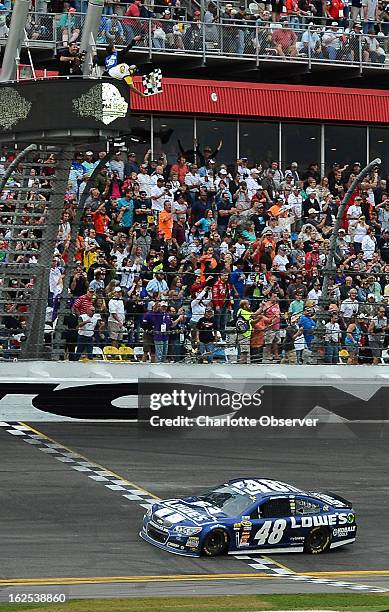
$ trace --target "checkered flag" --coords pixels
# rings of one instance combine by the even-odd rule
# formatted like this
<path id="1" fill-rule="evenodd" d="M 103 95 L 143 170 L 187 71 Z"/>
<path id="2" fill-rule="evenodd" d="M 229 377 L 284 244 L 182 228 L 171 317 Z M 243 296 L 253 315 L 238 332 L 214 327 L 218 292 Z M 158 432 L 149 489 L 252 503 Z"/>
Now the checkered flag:
<path id="1" fill-rule="evenodd" d="M 156 95 L 157 94 L 162 93 L 162 74 L 161 69 L 156 69 L 148 74 L 142 77 L 144 92 L 146 96 Z"/>

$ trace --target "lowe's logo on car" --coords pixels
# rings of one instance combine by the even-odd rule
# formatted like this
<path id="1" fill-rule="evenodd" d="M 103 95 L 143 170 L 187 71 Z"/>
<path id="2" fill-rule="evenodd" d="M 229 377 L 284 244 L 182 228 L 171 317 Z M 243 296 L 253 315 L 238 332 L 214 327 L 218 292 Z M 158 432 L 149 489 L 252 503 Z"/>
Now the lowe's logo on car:
<path id="1" fill-rule="evenodd" d="M 350 513 L 341 513 L 337 514 L 333 514 L 320 516 L 320 515 L 307 516 L 296 519 L 295 517 L 291 517 L 291 528 L 300 528 L 324 526 L 328 526 L 343 525 L 354 521 L 354 515 Z"/>
<path id="2" fill-rule="evenodd" d="M 246 480 L 239 481 L 232 483 L 232 487 L 233 486 L 241 490 L 246 493 L 251 494 L 266 493 L 279 492 L 286 493 L 297 492 L 301 492 L 301 490 L 293 486 L 279 481 L 263 479 L 256 480 L 252 479 L 244 479 Z"/>

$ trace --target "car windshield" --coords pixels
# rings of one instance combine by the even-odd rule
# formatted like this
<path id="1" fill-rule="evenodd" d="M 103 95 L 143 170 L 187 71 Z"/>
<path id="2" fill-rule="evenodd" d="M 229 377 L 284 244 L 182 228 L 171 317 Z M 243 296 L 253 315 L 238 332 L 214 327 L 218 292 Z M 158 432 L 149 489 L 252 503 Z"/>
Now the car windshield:
<path id="1" fill-rule="evenodd" d="M 202 501 L 206 501 L 213 506 L 218 508 L 230 518 L 238 517 L 242 515 L 248 507 L 252 505 L 254 501 L 251 496 L 227 485 L 226 485 L 210 491 L 199 497 Z"/>

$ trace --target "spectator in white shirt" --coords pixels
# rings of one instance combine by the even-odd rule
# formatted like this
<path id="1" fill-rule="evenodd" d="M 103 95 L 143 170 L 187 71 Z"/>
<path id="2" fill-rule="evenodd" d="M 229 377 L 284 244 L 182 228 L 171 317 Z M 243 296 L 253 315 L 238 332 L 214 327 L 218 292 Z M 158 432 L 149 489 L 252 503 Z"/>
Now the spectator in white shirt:
<path id="1" fill-rule="evenodd" d="M 317 306 L 322 294 L 322 292 L 320 288 L 320 282 L 316 281 L 314 284 L 313 288 L 309 291 L 307 297 L 309 300 L 313 302 L 313 306 L 315 307 Z"/>
<path id="2" fill-rule="evenodd" d="M 90 306 L 85 313 L 80 315 L 79 320 L 77 342 L 77 349 L 73 360 L 78 361 L 83 353 L 89 359 L 93 358 L 93 338 L 96 325 L 101 318 L 101 314 L 96 314 L 94 306 Z"/>
<path id="3" fill-rule="evenodd" d="M 376 240 L 374 232 L 374 228 L 368 227 L 367 233 L 364 237 L 362 241 L 361 247 L 364 255 L 364 260 L 372 260 L 376 249 Z"/>
<path id="4" fill-rule="evenodd" d="M 286 246 L 282 245 L 280 245 L 278 252 L 278 254 L 274 257 L 273 262 L 273 267 L 276 267 L 278 271 L 282 272 L 286 272 L 286 267 L 289 263 L 289 259 L 286 255 Z"/>
<path id="5" fill-rule="evenodd" d="M 167 196 L 166 189 L 163 178 L 159 177 L 157 180 L 157 184 L 151 188 L 151 195 L 152 207 L 151 205 L 152 210 L 160 212 L 164 210 L 164 204 L 167 199 L 169 199 Z"/>
<path id="6" fill-rule="evenodd" d="M 342 302 L 340 307 L 340 311 L 347 323 L 353 316 L 358 314 L 359 308 L 359 303 L 356 298 L 357 298 L 357 290 L 353 288 L 349 290 L 349 297 Z"/>
<path id="7" fill-rule="evenodd" d="M 259 173 L 258 169 L 254 168 L 250 171 L 250 176 L 246 179 L 246 183 L 249 197 L 252 198 L 260 187 L 259 180 Z"/>
<path id="8" fill-rule="evenodd" d="M 188 188 L 188 193 L 191 199 L 192 203 L 193 203 L 196 197 L 199 192 L 199 188 L 201 183 L 201 178 L 197 171 L 198 169 L 198 165 L 193 163 L 189 165 L 189 172 L 185 176 L 185 184 Z"/>
<path id="9" fill-rule="evenodd" d="M 157 185 L 159 179 L 160 179 L 164 180 L 164 176 L 163 174 L 164 170 L 163 166 L 159 165 L 157 165 L 155 169 L 155 170 L 150 177 L 150 187 L 152 188 Z"/>
<path id="10" fill-rule="evenodd" d="M 140 167 L 140 171 L 137 176 L 137 181 L 139 185 L 140 191 L 145 191 L 147 195 L 147 197 L 150 197 L 151 187 L 151 178 L 149 174 L 147 172 L 147 164 L 142 164 Z"/>
<path id="11" fill-rule="evenodd" d="M 125 315 L 124 305 L 122 297 L 122 291 L 120 287 L 115 287 L 114 292 L 114 296 L 109 300 L 108 307 L 109 312 L 108 325 L 110 340 L 114 346 L 119 346 L 119 344 L 123 338 Z"/>

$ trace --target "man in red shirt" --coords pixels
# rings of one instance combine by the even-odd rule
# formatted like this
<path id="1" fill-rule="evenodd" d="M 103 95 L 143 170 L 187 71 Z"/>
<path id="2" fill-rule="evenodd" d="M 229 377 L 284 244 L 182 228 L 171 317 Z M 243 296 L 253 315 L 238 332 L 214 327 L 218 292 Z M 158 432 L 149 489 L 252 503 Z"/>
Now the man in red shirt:
<path id="1" fill-rule="evenodd" d="M 141 0 L 134 0 L 129 6 L 126 12 L 122 22 L 124 27 L 126 36 L 126 40 L 131 43 L 135 37 L 135 35 L 141 35 L 142 23 L 140 19 L 141 12 L 140 10 L 141 6 Z"/>
<path id="2" fill-rule="evenodd" d="M 326 4 L 326 13 L 327 17 L 333 21 L 337 21 L 338 22 L 343 20 L 344 16 L 344 11 L 345 5 L 342 0 L 329 0 Z"/>
<path id="3" fill-rule="evenodd" d="M 178 174 L 178 179 L 181 185 L 184 185 L 185 181 L 185 177 L 189 170 L 186 162 L 186 158 L 183 156 L 179 156 L 181 157 L 178 157 L 177 163 L 172 165 L 171 169 L 171 173 L 175 173 Z"/>
<path id="4" fill-rule="evenodd" d="M 223 272 L 212 287 L 212 300 L 215 311 L 216 328 L 220 333 L 223 340 L 226 340 L 226 328 L 228 311 L 231 309 L 231 302 L 232 288 L 228 281 L 229 277 L 228 273 Z"/>
<path id="5" fill-rule="evenodd" d="M 296 47 L 297 37 L 293 30 L 289 28 L 288 21 L 282 21 L 282 28 L 275 29 L 272 36 L 272 41 L 276 49 L 279 56 L 284 57 L 287 55 L 293 57 L 297 56 L 297 49 Z"/>
<path id="6" fill-rule="evenodd" d="M 91 307 L 93 307 L 95 298 L 96 297 L 94 289 L 88 288 L 87 293 L 79 297 L 74 303 L 73 307 L 73 311 L 75 315 L 79 316 L 88 312 Z"/>

